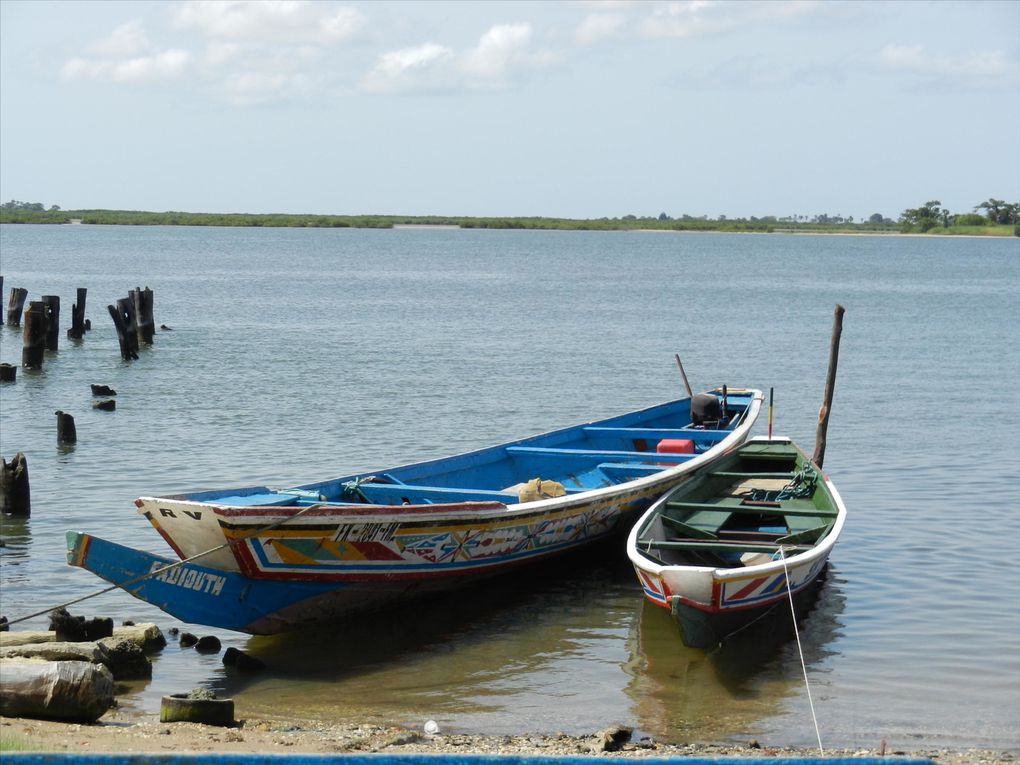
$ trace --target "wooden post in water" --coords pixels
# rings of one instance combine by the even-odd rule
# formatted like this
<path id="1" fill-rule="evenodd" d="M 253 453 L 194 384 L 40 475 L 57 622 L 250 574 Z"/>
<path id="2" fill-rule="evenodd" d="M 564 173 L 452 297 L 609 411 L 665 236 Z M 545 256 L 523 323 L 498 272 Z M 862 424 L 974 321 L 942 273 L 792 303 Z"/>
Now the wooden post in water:
<path id="1" fill-rule="evenodd" d="M 153 314 L 153 292 L 147 286 L 144 290 L 137 288 L 130 293 L 135 311 L 138 339 L 148 345 L 152 345 L 155 329 Z"/>
<path id="2" fill-rule="evenodd" d="M 68 329 L 67 334 L 68 338 L 75 339 L 82 339 L 86 330 L 85 323 L 85 308 L 87 288 L 77 288 L 77 298 L 76 302 L 72 304 L 72 326 Z"/>
<path id="3" fill-rule="evenodd" d="M 835 310 L 828 368 L 823 403 L 819 413 L 813 461 L 821 468 L 823 464 L 826 445 L 826 435 L 835 382 L 844 309 L 842 305 L 837 304 Z"/>
<path id="4" fill-rule="evenodd" d="M 116 306 L 110 305 L 108 309 L 116 327 L 122 358 L 126 361 L 138 358 L 137 353 L 138 348 L 137 329 L 135 322 L 133 300 L 129 298 L 123 298 L 116 301 Z"/>
<path id="5" fill-rule="evenodd" d="M 7 324 L 13 326 L 20 326 L 22 313 L 28 293 L 27 289 L 23 288 L 16 288 L 12 287 L 10 293 L 7 310 Z"/>
<path id="6" fill-rule="evenodd" d="M 0 514 L 21 517 L 29 517 L 31 512 L 30 503 L 30 489 L 26 458 L 23 453 L 18 452 L 9 464 L 5 459 L 0 458 Z"/>
<path id="7" fill-rule="evenodd" d="M 47 319 L 46 346 L 47 350 L 54 351 L 58 351 L 59 333 L 59 324 L 60 300 L 59 296 L 53 295 L 45 295 L 41 297 L 45 307 Z"/>
<path id="8" fill-rule="evenodd" d="M 76 443 L 76 429 L 73 416 L 58 409 L 55 413 L 57 417 L 57 439 L 59 443 Z"/>
<path id="9" fill-rule="evenodd" d="M 14 382 L 16 379 L 17 366 L 5 362 L 0 364 L 0 381 L 5 382 Z"/>
<path id="10" fill-rule="evenodd" d="M 41 370 L 47 337 L 47 319 L 46 304 L 41 301 L 30 301 L 28 309 L 24 313 L 25 323 L 23 333 L 22 367 Z"/>

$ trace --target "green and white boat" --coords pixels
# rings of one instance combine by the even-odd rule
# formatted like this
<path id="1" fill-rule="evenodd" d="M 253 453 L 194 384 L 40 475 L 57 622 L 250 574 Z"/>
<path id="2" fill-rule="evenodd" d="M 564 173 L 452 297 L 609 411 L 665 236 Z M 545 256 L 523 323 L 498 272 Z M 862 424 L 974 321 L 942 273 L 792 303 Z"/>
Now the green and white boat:
<path id="1" fill-rule="evenodd" d="M 648 600 L 670 611 L 688 647 L 710 648 L 779 607 L 790 608 L 790 601 L 807 592 L 822 574 L 845 522 L 846 510 L 841 497 L 827 476 L 790 439 L 755 437 L 658 500 L 639 520 L 628 537 L 628 554 Z"/>

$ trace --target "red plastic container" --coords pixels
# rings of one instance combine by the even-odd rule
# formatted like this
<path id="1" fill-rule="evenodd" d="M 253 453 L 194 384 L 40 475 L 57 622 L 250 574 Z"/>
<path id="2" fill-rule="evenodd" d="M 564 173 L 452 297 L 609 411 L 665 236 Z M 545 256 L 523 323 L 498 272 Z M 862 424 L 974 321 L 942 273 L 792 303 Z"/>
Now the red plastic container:
<path id="1" fill-rule="evenodd" d="M 663 439 L 658 442 L 656 449 L 656 453 L 692 454 L 695 452 L 694 441 L 687 439 Z"/>

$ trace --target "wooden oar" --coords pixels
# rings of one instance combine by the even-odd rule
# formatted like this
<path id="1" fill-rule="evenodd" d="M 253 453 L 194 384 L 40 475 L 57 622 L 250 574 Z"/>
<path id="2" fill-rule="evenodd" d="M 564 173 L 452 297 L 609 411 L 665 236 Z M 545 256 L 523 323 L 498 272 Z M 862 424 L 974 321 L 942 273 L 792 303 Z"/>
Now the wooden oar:
<path id="1" fill-rule="evenodd" d="M 692 389 L 690 385 L 680 358 L 679 354 L 675 354 L 675 359 L 683 379 L 683 381 L 689 397 L 693 398 L 693 393 Z"/>

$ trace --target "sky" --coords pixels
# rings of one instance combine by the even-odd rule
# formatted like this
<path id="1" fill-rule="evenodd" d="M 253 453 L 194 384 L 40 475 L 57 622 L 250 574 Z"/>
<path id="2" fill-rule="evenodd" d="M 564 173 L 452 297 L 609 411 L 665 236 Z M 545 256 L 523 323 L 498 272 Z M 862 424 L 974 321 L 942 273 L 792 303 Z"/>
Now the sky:
<path id="1" fill-rule="evenodd" d="M 936 199 L 953 212 L 968 212 L 987 198 L 1020 201 L 1020 2 L 725 1 L 379 2 L 276 0 L 89 1 L 0 0 L 0 197 L 76 209 L 265 213 L 598 217 L 637 215 L 758 217 L 798 215 L 889 216 Z"/>

